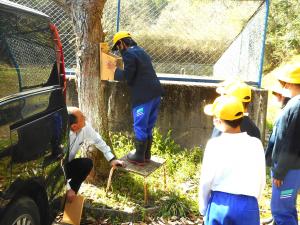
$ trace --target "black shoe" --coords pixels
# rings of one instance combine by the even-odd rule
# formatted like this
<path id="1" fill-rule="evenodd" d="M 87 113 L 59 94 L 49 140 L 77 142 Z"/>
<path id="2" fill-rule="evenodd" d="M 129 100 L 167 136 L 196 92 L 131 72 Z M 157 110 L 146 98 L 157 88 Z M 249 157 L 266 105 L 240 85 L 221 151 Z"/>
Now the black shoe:
<path id="1" fill-rule="evenodd" d="M 147 145 L 147 141 L 140 141 L 136 140 L 135 143 L 136 150 L 134 154 L 130 153 L 127 156 L 128 161 L 134 164 L 136 164 L 140 166 L 144 166 L 145 162 L 145 153 Z"/>
<path id="2" fill-rule="evenodd" d="M 151 160 L 151 149 L 153 140 L 152 136 L 151 138 L 148 138 L 147 143 L 147 147 L 145 153 L 145 160 L 146 162 L 150 162 Z"/>

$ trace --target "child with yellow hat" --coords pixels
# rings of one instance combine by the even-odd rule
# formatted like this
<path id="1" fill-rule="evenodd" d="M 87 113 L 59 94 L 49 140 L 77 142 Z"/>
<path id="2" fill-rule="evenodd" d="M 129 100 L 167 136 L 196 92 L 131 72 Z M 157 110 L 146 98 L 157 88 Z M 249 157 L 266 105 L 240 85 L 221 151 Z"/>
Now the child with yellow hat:
<path id="1" fill-rule="evenodd" d="M 300 57 L 298 59 L 282 67 L 275 75 L 277 79 L 281 84 L 283 96 L 291 98 L 281 112 L 275 123 L 268 145 L 266 152 L 266 157 L 268 166 L 271 166 L 272 188 L 271 211 L 276 225 L 298 225 L 298 218 L 296 205 L 298 192 L 300 189 Z"/>
<path id="2" fill-rule="evenodd" d="M 284 108 L 287 103 L 290 99 L 290 97 L 286 97 L 284 91 L 282 89 L 281 85 L 279 81 L 277 81 L 270 89 L 270 90 L 272 94 L 276 99 L 276 101 L 279 105 L 279 106 L 281 109 Z"/>
<path id="3" fill-rule="evenodd" d="M 230 80 L 223 82 L 224 85 L 216 89 L 217 92 L 222 95 L 231 95 L 237 97 L 243 103 L 244 109 L 244 118 L 241 124 L 241 131 L 246 132 L 251 136 L 254 137 L 261 138 L 260 132 L 258 128 L 253 121 L 249 118 L 248 113 L 248 108 L 249 104 L 251 101 L 251 87 L 245 83 L 240 80 Z M 216 137 L 221 135 L 221 131 L 214 127 L 211 138 L 212 137 Z"/>
<path id="4" fill-rule="evenodd" d="M 205 106 L 204 111 L 208 115 L 213 116 L 215 125 L 222 133 L 219 137 L 213 138 L 208 141 L 205 149 L 200 179 L 199 194 L 199 202 L 200 212 L 204 217 L 205 225 L 223 224 L 240 225 L 260 225 L 258 201 L 265 186 L 266 175 L 265 174 L 265 162 L 263 145 L 259 139 L 254 137 L 249 136 L 246 132 L 241 132 L 240 125 L 244 116 L 244 111 L 242 103 L 236 97 L 223 95 L 217 98 L 213 104 Z"/>
<path id="5" fill-rule="evenodd" d="M 114 79 L 120 81 L 126 81 L 130 91 L 131 97 L 131 108 L 133 119 L 133 129 L 135 137 L 135 152 L 127 154 L 127 160 L 132 163 L 142 166 L 151 161 L 151 151 L 153 140 L 153 129 L 157 120 L 162 96 L 164 92 L 153 66 L 151 58 L 145 50 L 139 46 L 136 43 L 129 32 L 125 31 L 118 31 L 113 38 L 113 50 L 118 50 L 122 57 L 124 64 L 124 69 L 117 68 L 116 65 L 108 64 L 108 68 L 114 70 Z"/>

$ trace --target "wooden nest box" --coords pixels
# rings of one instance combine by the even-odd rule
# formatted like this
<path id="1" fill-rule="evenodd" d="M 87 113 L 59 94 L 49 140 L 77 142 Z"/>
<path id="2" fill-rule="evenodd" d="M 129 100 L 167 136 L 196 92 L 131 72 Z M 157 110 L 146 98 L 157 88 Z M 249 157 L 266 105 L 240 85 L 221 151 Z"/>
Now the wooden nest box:
<path id="1" fill-rule="evenodd" d="M 116 65 L 117 65 L 118 68 L 123 68 L 123 63 L 122 58 L 115 55 L 109 52 L 109 47 L 107 42 L 102 42 L 104 43 L 100 43 L 100 74 L 101 80 L 114 80 L 114 70 L 112 70 L 108 68 L 107 63 L 110 62 Z"/>

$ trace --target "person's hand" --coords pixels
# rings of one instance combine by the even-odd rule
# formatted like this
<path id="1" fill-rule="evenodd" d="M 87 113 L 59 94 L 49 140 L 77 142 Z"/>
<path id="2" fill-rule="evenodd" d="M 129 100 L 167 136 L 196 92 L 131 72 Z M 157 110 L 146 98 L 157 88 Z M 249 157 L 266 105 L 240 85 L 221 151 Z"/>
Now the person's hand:
<path id="1" fill-rule="evenodd" d="M 69 189 L 68 191 L 67 189 L 66 198 L 67 202 L 71 203 L 74 199 L 75 199 L 76 195 L 75 191 L 71 189 Z"/>
<path id="2" fill-rule="evenodd" d="M 115 65 L 117 64 L 110 61 L 109 60 L 106 64 L 107 68 L 110 70 L 115 70 L 117 66 Z"/>
<path id="3" fill-rule="evenodd" d="M 278 180 L 280 179 L 273 178 L 273 182 L 276 187 L 278 188 L 283 184 L 283 180 Z"/>
<path id="4" fill-rule="evenodd" d="M 115 159 L 111 161 L 110 164 L 111 166 L 115 168 L 118 167 L 126 167 L 126 165 L 124 161 L 116 159 Z"/>

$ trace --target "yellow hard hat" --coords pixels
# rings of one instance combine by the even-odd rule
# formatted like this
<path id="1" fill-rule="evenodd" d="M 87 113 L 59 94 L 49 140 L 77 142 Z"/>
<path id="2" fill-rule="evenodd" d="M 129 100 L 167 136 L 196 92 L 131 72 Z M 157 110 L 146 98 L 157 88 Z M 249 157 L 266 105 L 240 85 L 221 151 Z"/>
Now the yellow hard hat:
<path id="1" fill-rule="evenodd" d="M 237 98 L 233 96 L 228 96 L 224 95 L 215 99 L 215 101 L 211 104 L 205 106 L 204 109 L 205 114 L 216 117 L 223 120 L 230 120 L 230 121 L 238 119 L 243 117 L 244 115 L 244 110 L 242 102 Z"/>
<path id="2" fill-rule="evenodd" d="M 245 83 L 243 82 L 238 82 L 232 85 L 227 87 L 224 92 L 225 95 L 229 95 L 234 96 L 240 100 L 242 102 L 250 102 L 251 100 L 251 87 Z"/>
<path id="3" fill-rule="evenodd" d="M 125 31 L 120 31 L 116 33 L 113 38 L 113 45 L 112 50 L 116 50 L 116 43 L 120 40 L 124 38 L 131 37 L 131 34 L 129 32 Z"/>
<path id="4" fill-rule="evenodd" d="M 300 84 L 300 61 L 296 62 L 293 63 L 289 64 L 288 64 L 282 67 L 282 68 L 275 72 L 275 75 L 278 80 L 281 81 L 288 83 L 296 84 Z"/>

